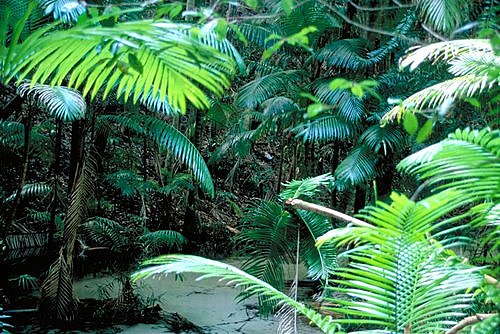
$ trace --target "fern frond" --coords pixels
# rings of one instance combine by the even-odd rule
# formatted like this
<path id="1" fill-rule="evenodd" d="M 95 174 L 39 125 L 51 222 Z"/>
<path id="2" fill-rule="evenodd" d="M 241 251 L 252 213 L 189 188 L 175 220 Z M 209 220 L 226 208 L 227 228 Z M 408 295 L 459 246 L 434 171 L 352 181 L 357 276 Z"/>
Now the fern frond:
<path id="1" fill-rule="evenodd" d="M 25 82 L 18 86 L 18 94 L 25 97 L 28 96 L 40 102 L 50 114 L 64 121 L 72 121 L 84 118 L 85 117 L 86 105 L 85 101 L 78 91 L 61 86 L 57 87 L 53 87 L 41 84 L 35 84 L 33 87 L 29 82 Z"/>

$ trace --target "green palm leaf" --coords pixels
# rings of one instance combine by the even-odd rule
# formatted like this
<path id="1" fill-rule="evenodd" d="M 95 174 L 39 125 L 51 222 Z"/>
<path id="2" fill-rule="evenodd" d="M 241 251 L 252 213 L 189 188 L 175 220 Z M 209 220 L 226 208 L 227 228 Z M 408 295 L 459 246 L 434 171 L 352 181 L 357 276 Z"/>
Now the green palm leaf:
<path id="1" fill-rule="evenodd" d="M 417 4 L 420 14 L 423 18 L 425 23 L 429 24 L 433 28 L 443 32 L 449 32 L 459 27 L 465 21 L 468 16 L 468 3 L 460 0 L 418 0 Z"/>
<path id="2" fill-rule="evenodd" d="M 149 99 L 157 100 L 159 104 L 168 103 L 173 109 L 185 112 L 187 100 L 197 108 L 207 107 L 209 103 L 204 90 L 219 96 L 229 84 L 228 76 L 232 75 L 233 65 L 231 58 L 203 44 L 188 34 L 190 26 L 162 20 L 144 20 L 118 23 L 111 27 L 80 25 L 67 30 L 54 31 L 49 34 L 36 33 L 23 42 L 17 50 L 14 69 L 5 81 L 9 81 L 15 74 L 20 73 L 19 80 L 30 75 L 32 83 L 47 83 L 58 86 L 67 80 L 69 88 L 81 89 L 84 96 L 90 95 L 92 99 L 101 91 L 105 99 L 112 90 L 116 90 L 116 97 L 128 100 L 145 102 Z"/>
<path id="3" fill-rule="evenodd" d="M 174 273 L 192 272 L 202 274 L 198 279 L 203 279 L 215 277 L 226 280 L 228 285 L 243 287 L 245 292 L 250 295 L 259 295 L 275 301 L 279 304 L 286 303 L 291 305 L 304 315 L 324 332 L 330 334 L 336 333 L 339 327 L 330 316 L 324 316 L 309 308 L 278 290 L 269 284 L 231 265 L 216 261 L 190 255 L 173 255 L 161 256 L 144 262 L 143 264 L 149 267 L 139 270 L 132 275 L 132 279 L 135 281 L 153 276 Z"/>
<path id="4" fill-rule="evenodd" d="M 431 241 L 426 237 L 438 227 L 446 226 L 452 219 L 435 224 L 434 222 L 463 205 L 463 193 L 454 191 L 445 191 L 416 203 L 404 196 L 393 193 L 391 205 L 379 201 L 376 206 L 365 208 L 360 215 L 365 221 L 372 223 L 373 227 L 349 227 L 333 230 L 319 239 L 319 245 L 333 239 L 339 245 L 354 242 L 358 246 L 346 254 L 351 260 L 349 267 L 337 269 L 336 274 L 341 278 L 333 281 L 337 285 L 328 289 L 353 298 L 348 300 L 335 298 L 329 301 L 340 306 L 331 308 L 332 311 L 350 316 L 337 322 L 349 324 L 365 324 L 374 330 L 366 331 L 376 333 L 381 331 L 402 333 L 407 330 L 417 333 L 441 332 L 455 323 L 457 319 L 464 316 L 464 310 L 472 303 L 472 295 L 465 291 L 480 284 L 481 278 L 477 268 L 466 266 L 454 257 L 445 255 L 443 244 L 449 244 L 446 234 L 440 233 L 441 243 Z"/>
<path id="5" fill-rule="evenodd" d="M 208 168 L 203 158 L 199 152 L 186 136 L 165 121 L 146 115 L 132 114 L 130 115 L 106 115 L 99 117 L 103 121 L 112 121 L 122 126 L 126 127 L 139 134 L 146 134 L 151 138 L 159 145 L 163 148 L 169 150 L 178 159 L 188 166 L 192 171 L 195 178 L 206 192 L 212 196 L 214 195 L 214 185 Z"/>
<path id="6" fill-rule="evenodd" d="M 73 121 L 85 117 L 86 105 L 85 101 L 78 91 L 64 87 L 52 87 L 47 85 L 37 84 L 33 86 L 29 83 L 25 82 L 18 87 L 18 93 L 22 96 L 29 96 L 40 102 L 50 114 L 64 121 Z"/>
<path id="7" fill-rule="evenodd" d="M 282 71 L 270 74 L 257 78 L 241 87 L 238 93 L 236 103 L 240 109 L 254 108 L 259 104 L 276 95 L 293 90 L 294 86 L 299 82 L 302 76 L 302 71 L 296 70 L 289 70 L 285 71 Z"/>
<path id="8" fill-rule="evenodd" d="M 334 106 L 339 116 L 350 122 L 355 123 L 359 122 L 364 117 L 366 113 L 365 107 L 362 100 L 352 94 L 350 90 L 340 89 L 330 89 L 329 86 L 331 80 L 322 80 L 313 84 L 313 90 L 316 96 L 322 103 Z"/>
<path id="9" fill-rule="evenodd" d="M 363 132 L 359 138 L 359 142 L 365 145 L 375 152 L 380 152 L 381 150 L 385 156 L 390 152 L 394 152 L 403 148 L 405 143 L 405 138 L 403 134 L 400 129 L 389 125 L 382 127 L 377 124 L 368 128 Z"/>
<path id="10" fill-rule="evenodd" d="M 180 249 L 186 242 L 185 237 L 180 233 L 176 231 L 170 230 L 157 230 L 159 231 L 148 232 L 144 234 L 139 238 L 139 242 L 143 245 L 145 252 L 153 253 L 164 248 L 173 248 Z"/>
<path id="11" fill-rule="evenodd" d="M 482 129 L 484 130 L 458 129 L 446 139 L 411 155 L 400 162 L 397 167 L 400 171 L 416 175 L 423 180 L 428 180 L 429 185 L 433 185 L 439 190 L 451 188 L 460 189 L 466 191 L 466 195 L 486 199 L 498 198 L 500 187 L 500 161 L 499 157 L 500 147 L 500 132 L 496 130 Z"/>
<path id="12" fill-rule="evenodd" d="M 341 162 L 335 171 L 334 175 L 336 179 L 354 185 L 359 185 L 368 182 L 376 176 L 376 165 L 377 157 L 375 153 L 365 145 L 360 145 L 349 152 L 348 156 Z"/>
<path id="13" fill-rule="evenodd" d="M 311 141 L 324 142 L 336 140 L 342 140 L 350 137 L 355 131 L 355 127 L 352 123 L 337 116 L 331 115 L 324 116 L 320 116 L 306 123 L 303 123 L 294 128 L 294 131 L 297 132 L 296 137 L 301 138 L 304 142 Z"/>

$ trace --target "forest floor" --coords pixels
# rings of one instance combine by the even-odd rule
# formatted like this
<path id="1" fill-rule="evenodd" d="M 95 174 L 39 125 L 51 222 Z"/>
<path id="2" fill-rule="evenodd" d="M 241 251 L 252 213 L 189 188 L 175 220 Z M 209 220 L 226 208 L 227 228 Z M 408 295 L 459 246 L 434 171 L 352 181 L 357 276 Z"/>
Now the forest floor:
<path id="1" fill-rule="evenodd" d="M 196 281 L 197 274 L 183 274 L 183 281 L 176 280 L 174 275 L 146 279 L 138 283 L 135 289 L 136 295 L 151 304 L 160 306 L 165 319 L 153 324 L 120 325 L 98 331 L 101 333 L 206 333 L 215 334 L 238 333 L 253 334 L 276 333 L 279 321 L 274 316 L 267 319 L 260 318 L 258 312 L 258 303 L 256 298 L 250 298 L 238 304 L 235 299 L 240 290 L 228 286 L 216 279 L 208 279 Z M 111 298 L 117 296 L 120 289 L 120 284 L 113 284 L 115 278 L 111 276 L 87 278 L 75 282 L 75 290 L 79 298 L 98 298 L 103 292 L 104 287 L 108 287 L 107 293 Z M 200 330 L 182 331 L 174 331 L 169 324 L 168 317 L 175 313 L 193 324 Z M 305 319 L 299 318 L 299 333 L 308 334 L 321 333 L 318 329 L 310 327 Z M 233 264 L 238 261 L 228 260 Z M 308 293 L 302 289 L 301 293 Z M 113 291 L 108 291 L 111 286 Z"/>

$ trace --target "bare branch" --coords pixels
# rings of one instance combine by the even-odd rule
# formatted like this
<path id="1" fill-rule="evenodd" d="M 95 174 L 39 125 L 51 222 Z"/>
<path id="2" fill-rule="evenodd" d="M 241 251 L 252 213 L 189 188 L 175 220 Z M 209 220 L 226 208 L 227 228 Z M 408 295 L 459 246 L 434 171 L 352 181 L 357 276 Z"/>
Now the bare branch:
<path id="1" fill-rule="evenodd" d="M 474 324 L 484 320 L 497 314 L 495 313 L 491 313 L 493 314 L 479 314 L 472 316 L 467 317 L 463 319 L 448 331 L 447 330 L 446 334 L 458 334 L 460 330 L 461 330 L 466 327 Z"/>
<path id="2" fill-rule="evenodd" d="M 414 4 L 408 5 L 404 5 L 400 4 L 395 6 L 390 6 L 370 7 L 365 7 L 358 5 L 352 1 L 350 0 L 349 3 L 353 5 L 356 9 L 363 11 L 376 11 L 391 10 L 395 10 L 403 8 L 410 8 L 414 6 Z"/>
<path id="3" fill-rule="evenodd" d="M 335 210 L 319 205 L 298 199 L 293 199 L 291 198 L 286 201 L 286 204 L 298 209 L 301 209 L 317 213 L 325 216 L 334 218 L 339 219 L 346 222 L 351 223 L 354 225 L 365 227 L 369 227 L 373 228 L 374 226 L 368 223 Z"/>

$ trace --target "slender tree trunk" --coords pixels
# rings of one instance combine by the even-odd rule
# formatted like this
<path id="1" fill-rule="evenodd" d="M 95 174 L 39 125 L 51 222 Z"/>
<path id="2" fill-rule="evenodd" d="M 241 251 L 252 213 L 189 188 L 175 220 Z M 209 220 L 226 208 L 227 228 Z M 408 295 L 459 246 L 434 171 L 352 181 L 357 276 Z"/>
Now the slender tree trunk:
<path id="1" fill-rule="evenodd" d="M 278 170 L 278 177 L 276 187 L 276 193 L 279 194 L 281 189 L 282 178 L 283 172 L 284 158 L 285 138 L 283 134 L 280 139 L 280 158 Z"/>
<path id="2" fill-rule="evenodd" d="M 335 142 L 332 154 L 331 169 L 331 174 L 334 175 L 339 163 L 339 156 L 340 152 L 339 147 L 340 143 L 339 142 Z M 337 198 L 337 191 L 335 186 L 334 188 L 331 192 L 331 206 L 332 208 L 336 208 L 338 203 Z"/>
<path id="3" fill-rule="evenodd" d="M 50 215 L 49 230 L 48 247 L 49 251 L 53 249 L 54 243 L 54 235 L 56 231 L 56 218 L 58 203 L 59 182 L 60 170 L 60 164 L 62 140 L 62 129 L 63 125 L 61 120 L 56 120 L 56 132 L 54 154 L 53 177 L 53 186 L 52 197 L 50 207 Z"/>
<path id="4" fill-rule="evenodd" d="M 72 122 L 71 143 L 70 162 L 69 169 L 68 190 L 68 194 L 71 194 L 77 177 L 79 166 L 81 165 L 82 157 L 82 146 L 84 137 L 83 132 L 83 121 L 79 121 Z"/>
<path id="5" fill-rule="evenodd" d="M 356 186 L 355 190 L 354 209 L 354 213 L 358 213 L 361 209 L 365 207 L 366 201 L 366 189 L 362 186 Z"/>

